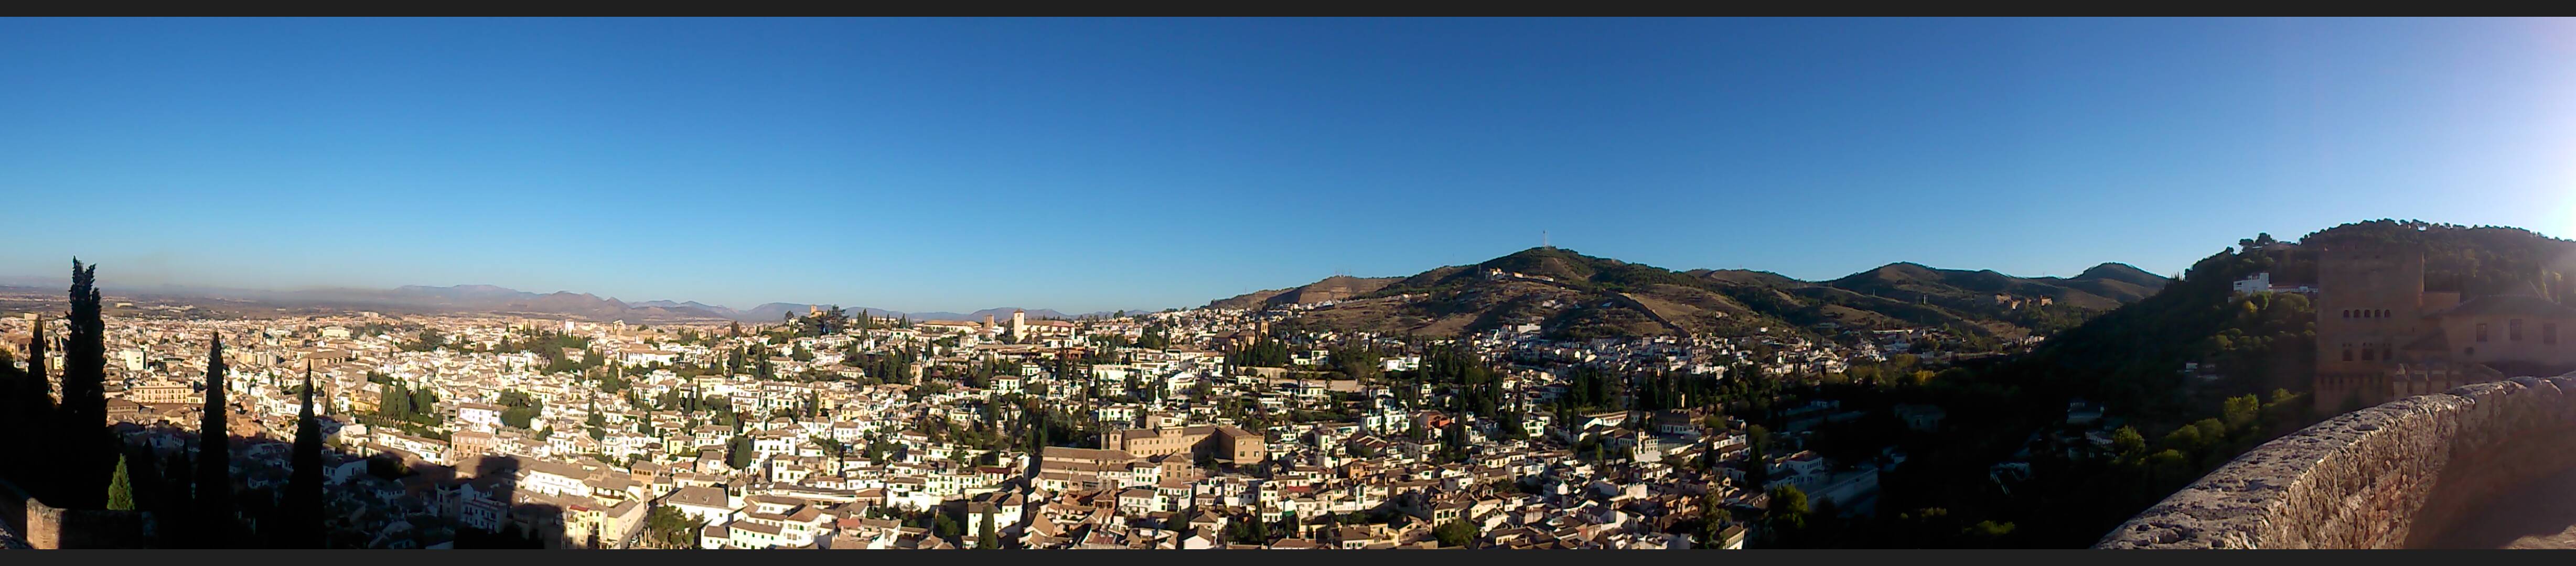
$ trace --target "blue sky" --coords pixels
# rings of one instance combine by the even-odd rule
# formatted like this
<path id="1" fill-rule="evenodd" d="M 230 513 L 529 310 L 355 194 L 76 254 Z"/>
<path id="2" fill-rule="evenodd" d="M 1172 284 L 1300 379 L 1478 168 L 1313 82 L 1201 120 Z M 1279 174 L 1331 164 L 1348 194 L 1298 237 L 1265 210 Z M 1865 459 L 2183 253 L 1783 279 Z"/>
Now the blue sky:
<path id="1" fill-rule="evenodd" d="M 2258 230 L 2289 238 L 2346 221 L 2394 217 L 2576 234 L 2576 21 L 2529 20 L 83 20 L 0 19 L 1 275 L 60 276 L 70 255 L 101 262 L 104 282 L 269 288 L 477 284 L 747 306 L 776 300 L 954 312 L 1001 305 L 1078 311 L 1172 307 L 1344 273 L 1380 277 L 1479 261 L 1536 245 L 1544 229 L 1561 248 L 1672 268 L 1753 268 L 1821 280 L 1897 261 L 2060 277 L 2108 260 L 2169 274 Z"/>

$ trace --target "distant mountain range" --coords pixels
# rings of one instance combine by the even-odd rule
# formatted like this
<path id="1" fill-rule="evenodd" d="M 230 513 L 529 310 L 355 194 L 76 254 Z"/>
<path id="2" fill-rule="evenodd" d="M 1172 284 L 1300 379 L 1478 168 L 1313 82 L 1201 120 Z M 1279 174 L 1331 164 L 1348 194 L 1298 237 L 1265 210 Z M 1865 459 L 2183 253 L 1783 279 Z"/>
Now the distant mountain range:
<path id="1" fill-rule="evenodd" d="M 791 315 L 800 317 L 816 305 L 776 302 L 741 310 L 694 301 L 659 300 L 632 302 L 567 291 L 541 294 L 490 285 L 404 286 L 391 289 L 323 288 L 283 291 L 163 285 L 122 287 L 102 284 L 103 292 L 127 297 L 208 298 L 287 306 L 430 313 L 466 312 L 566 316 L 596 321 L 657 322 L 711 321 L 774 322 Z M 1018 307 L 1000 307 L 965 313 L 941 312 L 906 312 L 870 307 L 843 307 L 854 316 L 863 311 L 880 317 L 908 317 L 914 320 L 980 320 L 987 314 L 1006 321 Z M 68 279 L 34 276 L 0 277 L 0 287 L 31 291 L 67 289 Z M 1075 315 L 1048 309 L 1024 309 L 1030 319 L 1061 319 L 1114 314 L 1108 311 Z"/>
<path id="2" fill-rule="evenodd" d="M 767 303 L 743 310 L 691 301 L 681 302 L 662 300 L 629 303 L 610 298 L 565 292 L 542 295 L 486 285 L 461 285 L 448 287 L 405 286 L 392 290 L 396 297 L 430 300 L 432 305 L 476 310 L 571 315 L 599 320 L 668 321 L 709 319 L 754 322 L 778 321 L 790 316 L 803 316 L 813 308 L 834 306 L 779 302 Z M 907 317 L 914 320 L 980 320 L 987 315 L 1006 320 L 1015 310 L 1024 310 L 1031 319 L 1068 319 L 1084 316 L 1113 314 L 1106 312 L 1071 315 L 1050 309 L 992 308 L 962 314 L 949 312 L 907 312 L 860 306 L 845 306 L 844 311 L 854 316 L 862 313 L 882 317 Z"/>
<path id="3" fill-rule="evenodd" d="M 2152 295 L 2170 280 L 2120 263 L 2104 263 L 2073 277 L 2015 277 L 1995 272 L 1938 269 L 1902 262 L 1828 281 L 1803 281 L 1764 271 L 1703 269 L 1681 272 L 1550 248 L 1533 248 L 1473 265 L 1440 267 L 1407 277 L 1329 277 L 1311 284 L 1252 293 L 1211 301 L 1209 307 L 1254 309 L 1337 301 L 1335 306 L 1301 312 L 1296 321 L 1326 328 L 1443 336 L 1532 323 L 1558 337 L 1626 336 L 1686 333 L 1743 333 L 1758 329 L 1946 327 L 2006 339 L 2061 330 L 2094 315 Z M 197 297 L 295 307 L 396 312 L 521 314 L 638 323 L 701 321 L 771 322 L 806 313 L 813 305 L 779 302 L 738 309 L 692 301 L 660 300 L 633 302 L 568 291 L 540 294 L 491 285 L 406 286 L 389 289 L 331 288 L 279 291 L 163 286 L 117 287 L 110 280 L 104 291 L 134 297 Z M 1018 308 L 1004 307 L 967 312 L 906 312 L 852 305 L 845 311 L 916 320 L 1005 320 Z M 0 285 L 45 289 L 65 288 L 67 280 L 22 276 L 0 278 Z M 1050 309 L 1025 309 L 1031 319 L 1065 319 L 1113 313 L 1069 314 Z"/>
<path id="4" fill-rule="evenodd" d="M 1559 248 L 1533 248 L 1474 265 L 1441 267 L 1408 277 L 1364 278 L 1337 276 L 1303 286 L 1252 293 L 1210 302 L 1210 308 L 1259 308 L 1340 300 L 1334 306 L 1301 312 L 1295 321 L 1321 328 L 1450 337 L 1505 326 L 1537 324 L 1543 333 L 1570 338 L 1696 333 L 1741 333 L 1767 327 L 1776 329 L 1946 327 L 2006 340 L 2061 330 L 2094 315 L 2149 296 L 2171 280 L 2124 264 L 2104 263 L 2071 278 L 2010 276 L 1995 272 L 1936 269 L 1912 263 L 1897 263 L 1830 281 L 1810 282 L 1761 271 L 1704 269 L 1682 272 L 1580 254 Z"/>

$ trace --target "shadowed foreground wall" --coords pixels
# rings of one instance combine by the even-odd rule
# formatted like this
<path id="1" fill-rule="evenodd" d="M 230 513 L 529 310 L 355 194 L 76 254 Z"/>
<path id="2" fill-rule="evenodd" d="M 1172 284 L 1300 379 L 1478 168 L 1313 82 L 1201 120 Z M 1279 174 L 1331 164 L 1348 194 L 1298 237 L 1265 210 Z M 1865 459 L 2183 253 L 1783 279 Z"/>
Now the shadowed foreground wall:
<path id="1" fill-rule="evenodd" d="M 28 495 L 14 485 L 0 480 L 0 521 L 23 536 L 28 545 L 37 549 L 100 549 L 145 548 L 144 526 L 147 513 L 134 511 L 74 510 L 54 508 Z"/>
<path id="2" fill-rule="evenodd" d="M 2460 387 L 2445 393 L 2412 397 L 2341 415 L 2256 448 L 2178 492 L 2108 534 L 2095 548 L 2403 548 L 2424 546 L 2484 504 L 2542 478 L 2576 467 L 2576 373 L 2554 378 L 2525 378 Z"/>

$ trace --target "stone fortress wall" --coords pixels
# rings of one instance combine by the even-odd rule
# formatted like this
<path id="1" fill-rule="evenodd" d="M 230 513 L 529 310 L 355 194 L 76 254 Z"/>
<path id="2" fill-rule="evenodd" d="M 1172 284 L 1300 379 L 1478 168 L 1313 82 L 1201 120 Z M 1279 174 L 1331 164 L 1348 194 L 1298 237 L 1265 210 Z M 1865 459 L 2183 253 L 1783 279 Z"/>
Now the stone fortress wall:
<path id="1" fill-rule="evenodd" d="M 2538 480 L 2576 469 L 2576 373 L 2550 378 L 2522 378 L 2457 387 L 2445 393 L 2404 398 L 2336 417 L 2257 447 L 2200 479 L 2107 534 L 2095 548 L 2114 549 L 2187 548 L 2423 548 L 2489 504 L 2518 492 Z"/>
<path id="2" fill-rule="evenodd" d="M 55 508 L 30 496 L 13 484 L 0 480 L 0 529 L 7 529 L 21 536 L 26 544 L 35 549 L 107 549 L 144 548 L 147 539 L 146 526 L 151 520 L 150 513 L 133 511 L 81 510 Z"/>

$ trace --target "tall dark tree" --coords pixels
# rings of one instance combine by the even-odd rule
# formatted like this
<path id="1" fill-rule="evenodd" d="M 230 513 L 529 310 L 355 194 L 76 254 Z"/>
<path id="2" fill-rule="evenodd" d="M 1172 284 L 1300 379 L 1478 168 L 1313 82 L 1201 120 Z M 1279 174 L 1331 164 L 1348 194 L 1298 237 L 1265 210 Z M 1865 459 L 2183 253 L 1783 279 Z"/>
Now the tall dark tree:
<path id="1" fill-rule="evenodd" d="M 269 539 L 280 548 L 324 548 L 322 521 L 323 516 L 322 437 L 320 422 L 314 411 L 314 386 L 312 371 L 308 366 L 303 385 L 297 431 L 290 460 L 291 471 L 280 509 L 281 523 L 265 529 L 274 533 Z"/>
<path id="2" fill-rule="evenodd" d="M 185 450 L 177 450 L 161 454 L 157 469 L 161 484 L 162 502 L 159 506 L 162 516 L 173 518 L 173 522 L 183 527 L 190 526 L 196 512 L 193 501 L 194 466 Z M 196 544 L 199 529 L 193 528 L 160 529 L 157 536 L 159 546 L 165 548 L 188 548 Z"/>
<path id="3" fill-rule="evenodd" d="M 1000 545 L 996 522 L 995 510 L 986 507 L 981 514 L 980 532 L 978 536 L 978 549 L 999 549 Z"/>
<path id="4" fill-rule="evenodd" d="M 48 432 L 51 428 L 55 408 L 49 374 L 46 369 L 48 344 L 44 334 L 45 319 L 41 314 L 35 317 L 28 349 L 28 370 L 8 393 L 12 406 L 6 407 L 11 413 L 6 422 L 11 428 L 10 434 L 16 434 L 14 448 L 26 452 L 32 452 L 46 448 L 51 436 Z M 6 469 L 22 482 L 31 483 L 39 471 L 47 469 L 37 463 L 37 458 L 13 458 L 13 465 Z"/>
<path id="5" fill-rule="evenodd" d="M 58 424 L 51 436 L 61 445 L 50 453 L 61 455 L 54 497 L 47 500 L 60 507 L 76 509 L 102 509 L 118 452 L 117 443 L 106 427 L 105 392 L 104 328 L 100 294 L 95 285 L 96 265 L 85 267 L 75 258 L 72 285 L 69 290 L 70 326 L 65 345 L 66 358 L 62 381 L 63 401 L 56 411 Z"/>
<path id="6" fill-rule="evenodd" d="M 224 547 L 236 515 L 230 471 L 227 385 L 225 381 L 226 367 L 222 357 L 223 348 L 218 335 L 211 343 L 207 366 L 205 400 L 199 436 L 199 448 L 196 461 L 194 497 L 200 546 Z"/>

